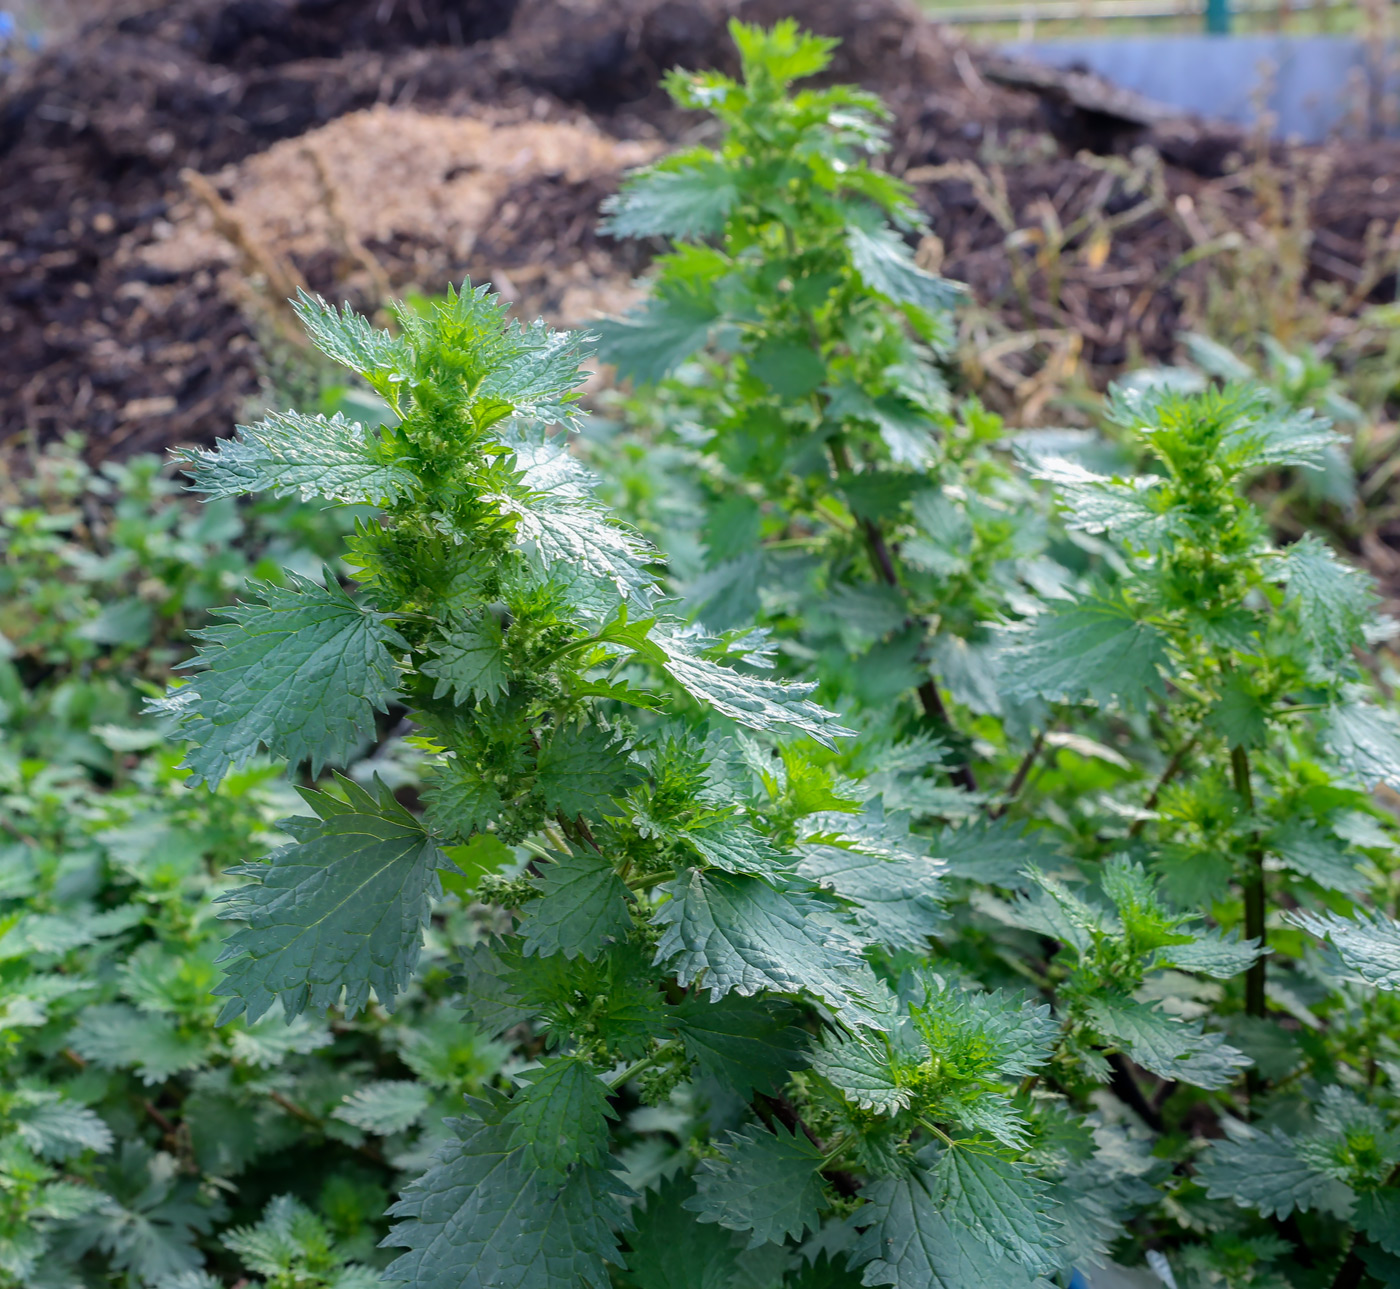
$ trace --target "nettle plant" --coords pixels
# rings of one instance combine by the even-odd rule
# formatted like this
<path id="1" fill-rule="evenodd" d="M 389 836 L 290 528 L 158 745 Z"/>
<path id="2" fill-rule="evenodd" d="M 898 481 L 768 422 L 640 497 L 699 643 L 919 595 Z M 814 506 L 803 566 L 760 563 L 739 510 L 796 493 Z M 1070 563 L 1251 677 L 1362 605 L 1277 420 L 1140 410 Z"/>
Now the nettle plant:
<path id="1" fill-rule="evenodd" d="M 1400 721 L 1378 701 L 1366 650 L 1387 637 L 1369 582 L 1314 536 L 1279 549 L 1244 491 L 1282 473 L 1336 476 L 1340 442 L 1301 390 L 1139 379 L 1110 399 L 1116 443 L 1078 433 L 1020 434 L 1026 470 L 1010 468 L 1000 423 L 973 406 L 955 418 L 938 364 L 952 290 L 924 271 L 886 217 L 910 234 L 920 228 L 903 188 L 863 160 L 879 143 L 879 103 L 851 89 L 791 92 L 790 81 L 824 67 L 830 45 L 784 24 L 770 32 L 735 25 L 744 79 L 674 72 L 668 84 L 680 104 L 713 112 L 724 132 L 717 147 L 687 150 L 631 177 L 613 203 L 607 226 L 618 236 L 670 236 L 641 310 L 604 328 L 604 352 L 639 390 L 625 408 L 639 428 L 631 461 L 598 456 L 651 527 L 690 558 L 683 520 L 693 519 L 707 571 L 684 584 L 687 612 L 715 626 L 754 611 L 774 630 L 785 669 L 810 672 L 862 736 L 842 746 L 843 792 L 902 808 L 971 907 L 952 932 L 873 960 L 910 1012 L 902 1027 L 825 1036 L 788 1096 L 832 1087 L 898 1138 L 914 1120 L 959 1142 L 1000 1143 L 978 1157 L 1018 1182 L 980 1192 L 1005 1220 L 999 1227 L 939 1174 L 967 1157 L 920 1152 L 918 1127 L 898 1172 L 871 1163 L 850 1260 L 868 1284 L 1020 1284 L 1008 1263 L 957 1269 L 918 1260 L 979 1226 L 1029 1276 L 1116 1256 L 1190 1285 L 1349 1285 L 1397 1280 L 1396 924 L 1382 911 L 1397 902 L 1394 823 L 1369 793 L 1378 782 L 1400 789 Z M 928 973 L 1003 988 L 1033 981 L 1054 1020 L 1045 1027 L 1029 1004 L 1013 1027 L 1038 1054 L 1018 1081 L 1004 1136 L 985 1105 L 950 1131 L 948 1101 L 920 1080 L 960 1068 L 957 1037 L 929 1026 L 916 981 Z M 871 1219 L 887 1193 L 923 1239 L 904 1243 Z M 1050 482 L 1060 513 L 1053 524 L 1034 494 L 1033 479 Z M 963 793 L 934 789 L 928 771 L 948 770 Z M 920 696 L 924 727 L 910 720 L 909 692 Z M 803 1117 L 827 1141 L 822 1110 Z M 905 1259 L 879 1257 L 888 1237 Z"/>
<path id="2" fill-rule="evenodd" d="M 672 239 L 653 267 L 650 299 L 631 316 L 603 323 L 601 353 L 640 388 L 655 388 L 641 416 L 690 450 L 687 465 L 699 474 L 705 571 L 688 589 L 688 601 L 708 624 L 725 625 L 759 615 L 785 638 L 788 655 L 816 663 L 824 694 L 884 713 L 901 695 L 916 696 L 923 718 L 907 724 L 946 740 L 948 770 L 964 790 L 977 788 L 967 739 L 952 731 L 942 685 L 977 715 L 1001 713 L 990 669 L 991 623 L 1044 575 L 1044 524 L 1030 493 L 989 448 L 1002 434 L 1001 420 L 971 402 L 957 415 L 942 365 L 953 343 L 952 310 L 963 289 L 923 268 L 904 237 L 928 231 L 906 184 L 870 164 L 885 145 L 886 110 L 877 97 L 848 86 L 793 91 L 791 83 L 825 69 L 835 42 L 800 32 L 790 20 L 768 31 L 733 22 L 743 77 L 673 71 L 665 84 L 679 106 L 709 111 L 723 133 L 716 146 L 684 150 L 630 176 L 608 204 L 603 229 L 615 236 Z"/>
<path id="3" fill-rule="evenodd" d="M 1393 989 L 1399 927 L 1380 913 L 1340 917 L 1364 891 L 1389 904 L 1397 896 L 1393 839 L 1366 789 L 1400 785 L 1400 721 L 1377 704 L 1360 661 L 1369 642 L 1387 637 L 1369 580 L 1312 536 L 1278 550 L 1243 488 L 1266 471 L 1320 466 L 1337 441 L 1326 423 L 1307 412 L 1290 412 L 1255 387 L 1184 393 L 1151 386 L 1114 392 L 1109 413 L 1142 447 L 1154 472 L 1107 477 L 1065 457 L 1027 453 L 1033 473 L 1052 482 L 1069 528 L 1107 539 L 1117 574 L 1007 633 L 1002 683 L 1009 693 L 1054 705 L 1048 723 L 1087 703 L 1136 715 L 1162 750 L 1162 768 L 1137 808 L 1120 795 L 1117 828 L 1100 817 L 1079 829 L 1079 856 L 1104 860 L 1096 881 L 1117 907 L 1116 915 L 1033 869 L 1034 895 L 1018 904 L 983 901 L 994 915 L 1057 941 L 1070 966 L 1054 984 L 1065 1035 L 1055 1061 L 1063 1081 L 1103 1073 L 1083 1041 L 1121 1051 L 1165 1082 L 1151 1105 L 1121 1066 L 1114 1083 L 1158 1131 L 1181 1131 L 1179 1084 L 1223 1090 L 1246 1065 L 1242 1102 L 1217 1106 L 1230 1142 L 1206 1149 L 1180 1199 L 1218 1233 L 1183 1264 L 1219 1272 L 1231 1283 L 1360 1283 L 1364 1266 L 1385 1283 L 1400 1264 L 1400 1102 L 1395 1094 L 1396 1000 L 1365 986 Z M 1243 982 L 1239 993 L 1193 995 L 1222 1014 L 1245 1052 L 1192 1024 L 1174 1028 L 1141 996 L 1145 969 L 1165 965 Z M 1174 907 L 1205 907 L 1227 933 L 1185 944 Z M 1221 1220 L 1196 1190 L 1290 1224 L 1279 1240 L 1269 1224 Z M 1312 959 L 1299 927 L 1333 939 L 1340 957 L 1329 964 Z M 1282 1272 L 1300 1249 L 1322 1265 L 1312 1275 Z M 1158 875 L 1166 901 L 1137 864 L 1146 861 Z M 1304 1229 L 1294 1212 L 1327 1215 Z M 1264 1132 L 1231 1115 L 1272 1123 Z"/>
<path id="4" fill-rule="evenodd" d="M 1014 1091 L 1049 1055 L 1055 1035 L 1046 1008 L 931 970 L 917 955 L 939 924 L 939 867 L 903 819 L 868 803 L 808 753 L 846 733 L 798 684 L 768 678 L 763 634 L 746 629 L 711 638 L 668 618 L 653 577 L 654 551 L 593 501 L 585 471 L 538 423 L 578 424 L 579 341 L 506 321 L 499 301 L 480 290 L 450 296 L 424 317 L 400 309 L 396 335 L 306 296 L 298 308 L 312 338 L 384 396 L 397 420 L 376 433 L 339 417 L 277 415 L 188 460 L 198 489 L 216 497 L 260 489 L 380 507 L 348 543 L 355 588 L 301 578 L 267 588 L 206 633 L 193 677 L 160 705 L 182 721 L 193 781 L 214 784 L 261 748 L 292 765 L 343 762 L 372 737 L 378 718 L 410 720 L 424 761 L 421 820 L 385 788 L 339 779 L 304 795 L 312 813 L 282 823 L 292 842 L 240 871 L 250 881 L 227 898 L 235 929 L 224 955 L 225 1018 L 378 1004 L 389 1009 L 410 978 L 443 886 L 479 900 L 479 926 L 460 942 L 462 1006 L 474 1024 L 512 1044 L 520 1077 L 468 1103 L 449 1143 L 395 1205 L 388 1279 L 426 1286 L 671 1285 L 677 1248 L 719 1282 L 838 1284 L 864 1263 L 867 1283 L 1032 1283 L 1073 1256 L 1048 1203 L 1078 1204 L 1073 1171 L 1099 1149 L 1082 1121 L 1056 1128 L 1075 1149 L 1038 1149 L 1038 1108 Z M 1126 1168 L 1107 1146 L 1107 1186 Z M 777 741 L 784 726 L 810 742 Z"/>

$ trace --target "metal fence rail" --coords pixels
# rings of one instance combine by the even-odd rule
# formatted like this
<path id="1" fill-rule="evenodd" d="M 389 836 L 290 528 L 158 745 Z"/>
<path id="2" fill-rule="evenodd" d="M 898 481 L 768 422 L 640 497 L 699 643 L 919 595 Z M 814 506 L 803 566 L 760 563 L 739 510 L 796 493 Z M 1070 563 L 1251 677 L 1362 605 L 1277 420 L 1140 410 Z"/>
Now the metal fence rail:
<path id="1" fill-rule="evenodd" d="M 956 25 L 980 25 L 997 23 L 1170 18 L 1194 18 L 1204 21 L 1214 6 L 1207 0 L 991 0 L 985 3 L 946 6 L 925 0 L 924 9 L 931 20 Z M 1233 15 L 1304 13 L 1310 10 L 1356 8 L 1356 0 L 1294 0 L 1291 5 L 1275 0 L 1230 0 L 1228 8 Z"/>

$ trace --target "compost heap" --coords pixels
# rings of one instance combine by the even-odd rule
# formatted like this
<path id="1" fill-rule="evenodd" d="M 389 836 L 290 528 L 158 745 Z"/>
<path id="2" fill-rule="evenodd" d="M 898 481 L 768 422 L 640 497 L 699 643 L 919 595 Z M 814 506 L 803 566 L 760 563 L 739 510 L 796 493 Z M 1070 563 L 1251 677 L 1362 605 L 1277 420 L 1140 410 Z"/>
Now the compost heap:
<path id="1" fill-rule="evenodd" d="M 598 207 L 624 170 L 697 133 L 697 119 L 670 108 L 656 83 L 670 66 L 733 68 L 727 17 L 768 23 L 786 14 L 843 41 L 830 79 L 858 81 L 882 94 L 894 112 L 892 168 L 912 179 L 937 235 L 943 273 L 968 282 L 981 306 L 983 377 L 1001 384 L 1032 419 L 1067 366 L 1078 363 L 1099 383 L 1136 358 L 1166 359 L 1221 226 L 1268 228 L 1259 193 L 1227 171 L 1240 136 L 1188 123 L 1143 122 L 999 85 L 983 54 L 889 0 L 167 0 L 141 4 L 95 4 L 91 21 L 0 89 L 0 439 L 30 444 L 79 431 L 96 459 L 227 434 L 292 336 L 283 299 L 297 284 L 374 309 L 388 294 L 487 279 L 527 312 L 570 326 L 627 307 L 652 247 L 618 244 L 596 233 Z M 1312 227 L 1303 271 L 1336 280 L 1343 306 L 1356 309 L 1394 284 L 1373 267 L 1400 210 L 1394 146 L 1371 145 L 1303 158 Z"/>

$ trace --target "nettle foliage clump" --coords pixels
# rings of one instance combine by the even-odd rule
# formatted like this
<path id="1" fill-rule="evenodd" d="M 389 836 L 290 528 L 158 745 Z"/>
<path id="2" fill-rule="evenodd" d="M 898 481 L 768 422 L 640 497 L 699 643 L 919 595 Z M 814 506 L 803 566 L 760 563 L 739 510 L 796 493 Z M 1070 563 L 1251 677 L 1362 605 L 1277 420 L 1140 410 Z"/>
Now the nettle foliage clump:
<path id="1" fill-rule="evenodd" d="M 716 146 L 683 150 L 626 179 L 602 226 L 612 236 L 672 239 L 653 267 L 650 299 L 630 316 L 602 324 L 602 353 L 623 376 L 654 391 L 639 413 L 685 450 L 682 469 L 697 477 L 701 566 L 690 579 L 689 598 L 708 624 L 725 625 L 758 615 L 785 638 L 790 655 L 815 660 L 825 693 L 882 712 L 898 697 L 922 710 L 909 729 L 942 738 L 952 777 L 965 789 L 976 789 L 967 740 L 951 729 L 943 688 L 978 714 L 1002 710 L 990 674 L 991 622 L 1043 576 L 1044 525 L 1029 491 L 988 448 L 1002 434 L 1002 422 L 972 401 L 956 410 L 944 368 L 955 334 L 951 318 L 964 289 L 926 269 L 905 239 L 927 231 L 908 185 L 871 164 L 884 147 L 887 111 L 877 97 L 851 87 L 792 89 L 792 83 L 826 68 L 835 42 L 800 32 L 792 21 L 767 31 L 734 22 L 743 78 L 676 71 L 665 82 L 678 105 L 711 113 L 723 136 Z M 654 522 L 674 540 L 672 515 L 659 512 Z"/>
<path id="2" fill-rule="evenodd" d="M 798 684 L 771 679 L 762 632 L 709 636 L 667 617 L 651 568 L 657 554 L 592 500 L 587 475 L 540 423 L 577 424 L 578 341 L 504 320 L 502 304 L 481 290 L 452 294 L 424 316 L 400 310 L 396 335 L 307 296 L 298 306 L 312 339 L 380 392 L 397 420 L 377 433 L 337 417 L 279 414 L 188 460 L 198 489 L 217 497 L 257 488 L 379 507 L 349 541 L 354 589 L 298 577 L 226 612 L 226 623 L 206 631 L 192 678 L 160 703 L 193 742 L 186 763 L 194 781 L 214 784 L 260 750 L 317 772 L 361 747 L 381 717 L 410 720 L 423 762 L 420 819 L 387 789 L 341 778 L 304 796 L 313 813 L 283 821 L 290 843 L 239 872 L 250 881 L 226 897 L 235 929 L 224 953 L 225 1018 L 393 1004 L 412 976 L 435 900 L 446 886 L 480 901 L 477 931 L 459 943 L 461 1000 L 468 1019 L 518 1052 L 518 1079 L 467 1104 L 449 1143 L 395 1205 L 388 1279 L 426 1286 L 665 1285 L 678 1246 L 720 1277 L 825 1285 L 865 1263 L 868 1282 L 927 1283 L 930 1276 L 1002 1276 L 1021 1284 L 1064 1265 L 1071 1246 L 1044 1205 L 1055 1187 L 1076 1204 L 1070 1155 L 1034 1149 L 1036 1109 L 1014 1091 L 1049 1056 L 1055 1031 L 1045 1008 L 934 970 L 917 956 L 941 923 L 939 865 L 901 817 L 867 804 L 811 755 L 846 732 Z M 1087 1126 L 1076 1137 L 1085 1159 L 1097 1149 Z"/>
<path id="3" fill-rule="evenodd" d="M 1109 398 L 1107 436 L 1065 431 L 1011 433 L 973 404 L 956 416 L 939 361 L 952 291 L 921 268 L 902 235 L 920 231 L 905 191 L 862 159 L 879 145 L 879 104 L 853 90 L 793 90 L 790 82 L 824 68 L 830 45 L 784 24 L 767 33 L 735 24 L 744 78 L 673 73 L 676 100 L 719 118 L 721 143 L 672 156 L 628 179 L 605 225 L 618 236 L 670 236 L 642 309 L 606 327 L 604 352 L 638 388 L 625 408 L 635 427 L 594 452 L 620 493 L 677 557 L 686 612 L 714 628 L 755 613 L 773 630 L 785 672 L 812 675 L 860 734 L 836 756 L 848 794 L 907 812 L 910 835 L 944 863 L 953 921 L 926 944 L 871 959 L 911 1015 L 902 1027 L 824 1035 L 788 1096 L 827 1084 L 898 1136 L 912 1113 L 934 1140 L 869 1168 L 845 1257 L 867 1284 L 1014 1284 L 1115 1258 L 1191 1286 L 1400 1284 L 1399 1099 L 1395 823 L 1370 792 L 1400 788 L 1400 722 L 1382 696 L 1394 673 L 1369 652 L 1391 636 L 1369 581 L 1313 535 L 1280 549 L 1247 492 L 1289 473 L 1337 472 L 1339 436 L 1300 399 L 1257 382 L 1211 387 L 1195 372 L 1143 373 Z M 929 1027 L 913 979 L 926 971 L 998 991 L 1032 982 L 1052 1021 L 1043 1028 L 1031 1003 L 1012 1028 L 1040 1055 L 1005 1106 L 1009 1119 L 958 1120 L 920 1071 L 961 1069 L 956 1035 Z M 938 1187 L 964 1144 L 1017 1181 L 1018 1217 L 998 1187 Z M 919 1261 L 980 1228 L 1003 1259 L 993 1270 Z M 885 1195 L 908 1221 L 898 1236 L 873 1220 Z"/>

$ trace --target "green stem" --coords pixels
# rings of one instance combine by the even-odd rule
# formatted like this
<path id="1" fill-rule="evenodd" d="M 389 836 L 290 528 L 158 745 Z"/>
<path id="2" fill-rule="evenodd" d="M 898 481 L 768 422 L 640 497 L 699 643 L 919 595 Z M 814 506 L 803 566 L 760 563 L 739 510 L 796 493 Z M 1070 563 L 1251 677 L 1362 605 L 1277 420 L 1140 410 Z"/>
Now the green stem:
<path id="1" fill-rule="evenodd" d="M 1143 807 L 1144 811 L 1154 811 L 1162 792 L 1178 774 L 1186 758 L 1197 744 L 1200 735 L 1198 730 L 1173 756 L 1152 790 Z M 1145 816 L 1136 820 L 1129 830 L 1128 837 L 1136 837 L 1141 833 L 1147 821 Z"/>
<path id="2" fill-rule="evenodd" d="M 1044 746 L 1047 737 L 1054 725 L 1051 725 L 1040 731 L 1020 763 L 1003 799 L 991 813 L 990 818 L 1000 819 L 1015 801 L 1024 786 L 1029 775 Z"/>
<path id="3" fill-rule="evenodd" d="M 674 868 L 660 872 L 630 879 L 626 883 L 629 888 L 634 891 L 643 891 L 674 879 L 676 875 Z"/>
<path id="4" fill-rule="evenodd" d="M 859 523 L 876 576 L 888 586 L 898 588 L 900 583 L 893 557 L 880 526 L 873 520 L 864 517 Z M 918 695 L 925 714 L 940 729 L 950 730 L 954 728 L 934 678 L 930 675 L 918 688 Z M 839 473 L 850 474 L 854 468 L 845 444 L 839 438 L 831 441 L 829 448 L 833 463 Z M 968 792 L 976 792 L 978 788 L 976 777 L 970 765 L 964 764 L 950 770 L 950 776 L 957 785 Z"/>
<path id="5" fill-rule="evenodd" d="M 651 1054 L 634 1062 L 612 1078 L 603 1080 L 612 1092 L 616 1092 L 643 1071 L 667 1057 L 681 1046 L 677 1040 L 668 1040 L 655 1049 Z"/>
<path id="6" fill-rule="evenodd" d="M 1261 951 L 1266 945 L 1265 915 L 1266 899 L 1263 846 L 1256 826 L 1251 832 L 1247 853 L 1249 866 L 1244 879 L 1245 938 L 1257 940 Z M 1266 1013 L 1266 961 L 1262 952 L 1246 973 L 1245 990 L 1246 1011 L 1250 1016 L 1263 1017 Z M 1248 754 L 1244 747 L 1236 745 L 1231 752 L 1234 785 L 1252 820 L 1255 808 Z"/>

